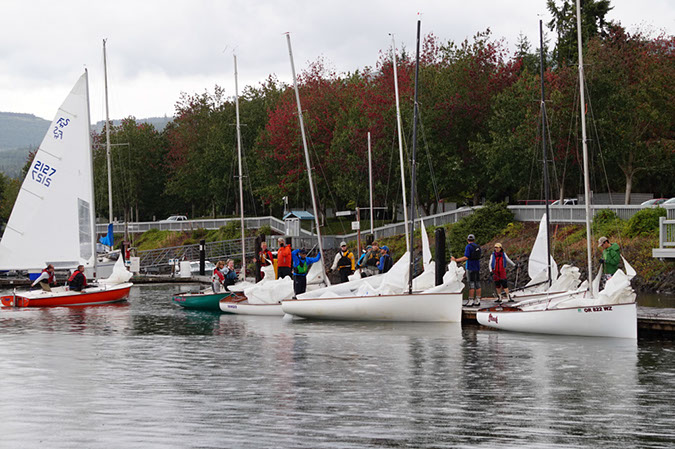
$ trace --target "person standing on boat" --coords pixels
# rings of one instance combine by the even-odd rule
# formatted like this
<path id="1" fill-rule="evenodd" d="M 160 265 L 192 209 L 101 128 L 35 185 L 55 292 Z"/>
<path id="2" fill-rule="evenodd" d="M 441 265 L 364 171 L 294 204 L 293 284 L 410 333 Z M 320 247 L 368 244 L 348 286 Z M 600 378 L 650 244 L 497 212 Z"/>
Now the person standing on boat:
<path id="1" fill-rule="evenodd" d="M 496 243 L 494 247 L 494 251 L 491 255 L 489 265 L 489 271 L 493 274 L 493 278 L 497 295 L 497 301 L 498 303 L 502 301 L 502 290 L 504 293 L 504 299 L 508 298 L 508 302 L 512 302 L 513 300 L 510 295 L 507 282 L 507 275 L 506 270 L 508 264 L 515 267 L 516 265 L 508 256 L 504 251 L 501 243 Z"/>
<path id="2" fill-rule="evenodd" d="M 320 252 L 318 252 L 317 256 L 311 258 L 307 257 L 307 250 L 303 248 L 292 251 L 293 271 L 294 291 L 296 296 L 300 294 L 305 293 L 306 289 L 307 281 L 306 277 L 312 264 L 320 260 Z"/>
<path id="3" fill-rule="evenodd" d="M 259 261 L 261 268 L 273 264 L 273 256 L 271 252 L 267 247 L 267 244 L 264 240 L 260 245 L 261 249 L 258 254 L 258 258 L 253 260 L 257 263 Z M 264 273 L 261 269 L 261 279 L 264 278 Z"/>
<path id="4" fill-rule="evenodd" d="M 227 290 L 227 287 L 235 284 L 237 280 L 237 274 L 234 265 L 234 259 L 228 259 L 225 268 L 223 268 L 222 272 L 224 275 L 224 285 Z"/>
<path id="5" fill-rule="evenodd" d="M 32 283 L 31 287 L 34 287 L 39 284 L 43 291 L 51 292 L 51 286 L 55 285 L 55 277 L 54 270 L 55 272 L 54 265 L 50 264 L 44 269 L 43 269 L 39 277 Z"/>
<path id="6" fill-rule="evenodd" d="M 480 273 L 480 267 L 481 249 L 479 245 L 475 243 L 475 237 L 472 233 L 467 236 L 467 244 L 464 252 L 464 256 L 459 258 L 451 257 L 451 260 L 460 263 L 466 261 L 467 278 L 469 285 L 469 294 L 467 306 L 480 306 L 481 296 Z"/>
<path id="7" fill-rule="evenodd" d="M 336 255 L 331 269 L 333 271 L 337 269 L 340 275 L 340 283 L 348 282 L 348 276 L 354 273 L 355 267 L 355 260 L 354 256 L 352 252 L 348 250 L 346 241 L 342 241 L 340 245 L 340 249 Z"/>
<path id="8" fill-rule="evenodd" d="M 212 278 L 212 288 L 214 293 L 220 293 L 226 287 L 224 286 L 225 280 L 225 275 L 223 272 L 225 265 L 224 261 L 220 260 L 216 263 L 216 266 L 213 271 Z"/>
<path id="9" fill-rule="evenodd" d="M 599 247 L 603 250 L 602 259 L 600 259 L 600 263 L 604 265 L 604 271 L 606 280 L 610 279 L 618 269 L 618 267 L 621 261 L 621 253 L 619 245 L 616 243 L 611 243 L 607 237 L 604 236 L 599 239 Z"/>
<path id="10" fill-rule="evenodd" d="M 86 277 L 84 273 L 84 266 L 80 264 L 73 273 L 68 280 L 67 284 L 70 290 L 77 291 L 81 291 L 87 287 L 87 282 Z"/>
<path id="11" fill-rule="evenodd" d="M 290 244 L 286 244 L 285 238 L 280 237 L 278 240 L 279 246 L 277 253 L 277 278 L 280 279 L 284 277 L 292 277 L 292 249 Z"/>
<path id="12" fill-rule="evenodd" d="M 390 254 L 389 249 L 386 245 L 383 245 L 381 249 L 381 254 L 379 262 L 377 263 L 377 267 L 380 273 L 382 274 L 386 273 L 390 270 L 393 265 L 393 260 Z"/>

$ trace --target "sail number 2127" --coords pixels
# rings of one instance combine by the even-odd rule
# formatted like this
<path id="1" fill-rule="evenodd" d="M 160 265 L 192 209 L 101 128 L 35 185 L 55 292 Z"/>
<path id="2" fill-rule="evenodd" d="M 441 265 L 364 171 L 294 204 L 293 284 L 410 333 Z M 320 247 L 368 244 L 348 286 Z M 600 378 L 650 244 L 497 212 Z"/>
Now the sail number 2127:
<path id="1" fill-rule="evenodd" d="M 56 172 L 56 169 L 38 160 L 37 160 L 31 172 L 31 178 L 35 181 L 45 186 L 45 187 L 49 187 L 51 183 L 52 177 Z"/>

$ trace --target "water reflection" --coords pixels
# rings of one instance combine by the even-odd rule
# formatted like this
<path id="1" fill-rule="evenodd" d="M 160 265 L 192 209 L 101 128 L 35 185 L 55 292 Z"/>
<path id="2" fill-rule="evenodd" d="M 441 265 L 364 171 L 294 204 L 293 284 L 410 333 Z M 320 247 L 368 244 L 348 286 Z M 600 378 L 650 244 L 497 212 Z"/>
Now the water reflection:
<path id="1" fill-rule="evenodd" d="M 0 345 L 1 446 L 10 447 L 306 447 L 495 447 L 664 447 L 675 443 L 672 425 L 675 420 L 675 348 L 670 341 L 634 341 L 504 333 L 453 324 L 321 322 L 218 314 L 180 309 L 169 301 L 177 286 L 134 287 L 128 305 L 35 310 L 0 310 L 0 327 L 5 344 Z"/>

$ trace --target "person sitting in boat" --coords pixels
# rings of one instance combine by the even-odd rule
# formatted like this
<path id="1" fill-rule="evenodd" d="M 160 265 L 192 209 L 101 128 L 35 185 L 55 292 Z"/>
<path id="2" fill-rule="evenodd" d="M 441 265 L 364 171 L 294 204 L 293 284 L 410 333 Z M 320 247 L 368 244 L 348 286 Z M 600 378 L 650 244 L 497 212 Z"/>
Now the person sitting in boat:
<path id="1" fill-rule="evenodd" d="M 84 273 L 84 266 L 80 264 L 70 277 L 67 282 L 69 289 L 75 291 L 81 291 L 87 287 L 87 282 L 86 277 Z"/>
<path id="2" fill-rule="evenodd" d="M 348 282 L 348 276 L 354 273 L 355 267 L 355 259 L 353 253 L 347 249 L 347 244 L 344 240 L 340 245 L 340 249 L 336 255 L 332 267 L 331 265 L 331 270 L 335 270 L 337 269 L 340 275 L 340 283 Z"/>
<path id="3" fill-rule="evenodd" d="M 320 250 L 316 257 L 307 257 L 307 250 L 304 248 L 292 250 L 293 270 L 294 291 L 296 296 L 300 294 L 305 293 L 306 289 L 307 281 L 306 277 L 312 264 L 313 264 L 320 260 Z"/>
<path id="4" fill-rule="evenodd" d="M 384 244 L 381 249 L 381 256 L 379 261 L 377 267 L 380 273 L 386 273 L 390 270 L 393 265 L 393 261 L 389 251 L 389 248 Z"/>
<path id="5" fill-rule="evenodd" d="M 619 245 L 616 243 L 611 243 L 607 237 L 604 236 L 599 238 L 599 246 L 603 251 L 602 257 L 599 262 L 604 265 L 604 273 L 605 280 L 609 280 L 616 272 L 621 261 L 621 253 Z"/>
<path id="6" fill-rule="evenodd" d="M 227 289 L 227 287 L 235 284 L 238 279 L 236 271 L 234 265 L 234 259 L 228 259 L 225 267 L 222 271 L 224 275 L 224 285 Z"/>
<path id="7" fill-rule="evenodd" d="M 502 291 L 504 295 L 504 299 L 508 298 L 508 302 L 512 302 L 514 301 L 510 295 L 507 282 L 507 275 L 506 270 L 508 264 L 515 267 L 516 265 L 508 256 L 504 251 L 501 243 L 496 243 L 494 247 L 494 251 L 491 255 L 489 265 L 489 271 L 493 274 L 493 278 L 497 295 L 497 301 L 498 303 L 502 301 Z"/>
<path id="8" fill-rule="evenodd" d="M 43 291 L 51 292 L 51 286 L 54 286 L 56 282 L 55 280 L 54 267 L 52 264 L 48 264 L 46 268 L 42 270 L 40 276 L 32 283 L 31 287 L 34 287 L 39 284 Z"/>
<path id="9" fill-rule="evenodd" d="M 212 288 L 214 293 L 220 293 L 225 287 L 225 274 L 222 272 L 225 267 L 225 261 L 219 260 L 216 264 L 216 266 L 213 271 L 212 276 Z"/>
<path id="10" fill-rule="evenodd" d="M 364 256 L 360 260 L 359 267 L 364 268 L 366 272 L 366 276 L 371 276 L 377 274 L 379 271 L 377 265 L 379 262 L 381 256 L 379 247 L 376 241 L 371 244 L 371 245 L 366 248 L 366 252 Z"/>
<path id="11" fill-rule="evenodd" d="M 260 244 L 261 251 L 258 253 L 258 257 L 254 259 L 255 262 L 259 262 L 261 268 L 273 264 L 273 255 L 269 250 L 265 241 Z M 264 273 L 261 269 L 261 279 L 264 278 Z"/>
<path id="12" fill-rule="evenodd" d="M 278 239 L 279 247 L 277 254 L 277 280 L 287 276 L 292 278 L 292 249 L 290 244 L 286 244 L 285 238 L 281 237 Z"/>

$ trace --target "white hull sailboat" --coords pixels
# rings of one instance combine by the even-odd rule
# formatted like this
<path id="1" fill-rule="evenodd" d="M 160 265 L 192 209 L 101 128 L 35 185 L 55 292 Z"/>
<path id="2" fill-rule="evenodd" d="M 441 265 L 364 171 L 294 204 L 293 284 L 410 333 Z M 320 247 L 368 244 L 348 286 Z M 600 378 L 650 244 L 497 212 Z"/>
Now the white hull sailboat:
<path id="1" fill-rule="evenodd" d="M 461 322 L 462 310 L 462 293 L 415 293 L 410 294 L 329 298 L 286 300 L 282 302 L 283 311 L 287 314 L 304 318 L 319 319 L 365 321 L 425 322 Z"/>
<path id="2" fill-rule="evenodd" d="M 602 305 L 596 306 L 560 308 L 555 309 L 535 310 L 529 310 L 516 307 L 496 307 L 480 310 L 477 314 L 478 322 L 482 325 L 502 330 L 532 333 L 598 337 L 637 338 L 637 320 L 636 303 Z"/>
<path id="3" fill-rule="evenodd" d="M 88 76 L 86 71 L 77 82 L 59 109 L 34 158 L 17 198 L 0 245 L 0 269 L 39 270 L 51 264 L 57 269 L 73 269 L 82 264 L 90 278 L 96 269 L 94 196 L 93 187 L 93 170 L 90 133 Z M 57 288 L 50 292 L 44 291 L 16 292 L 2 298 L 2 305 L 20 307 L 86 305 L 124 300 L 129 294 L 131 274 L 122 268 L 107 280 L 99 281 L 99 286 L 85 289 L 81 292 Z"/>
<path id="4" fill-rule="evenodd" d="M 480 324 L 498 329 L 523 332 L 600 337 L 609 337 L 637 339 L 637 324 L 636 295 L 629 283 L 635 273 L 624 258 L 627 274 L 620 269 L 608 280 L 603 290 L 598 292 L 602 270 L 594 282 L 588 282 L 584 289 L 553 294 L 549 294 L 545 297 L 521 302 L 511 307 L 493 307 L 479 310 L 475 316 Z M 579 0 L 577 0 L 577 17 L 581 118 L 586 208 L 587 259 L 589 278 L 592 271 L 592 253 L 590 215 L 590 190 L 587 143 L 586 139 L 583 65 Z"/>
<path id="5" fill-rule="evenodd" d="M 393 267 L 384 275 L 371 277 L 300 295 L 295 299 L 282 301 L 282 310 L 289 315 L 304 318 L 338 320 L 432 322 L 461 322 L 462 310 L 462 293 L 463 285 L 461 281 L 464 271 L 453 262 L 445 276 L 443 284 L 438 286 L 424 285 L 430 279 L 434 279 L 434 270 L 428 243 L 426 232 L 422 227 L 424 273 L 412 282 L 413 267 L 410 261 L 410 252 L 413 247 L 412 242 L 408 245 L 409 249 Z M 413 215 L 412 223 L 414 228 L 414 196 L 416 131 L 418 111 L 417 96 L 417 84 L 418 78 L 416 72 L 415 83 L 415 99 L 412 160 L 413 174 L 411 183 L 413 190 L 410 209 Z M 417 71 L 419 66 L 420 21 L 417 25 Z"/>

